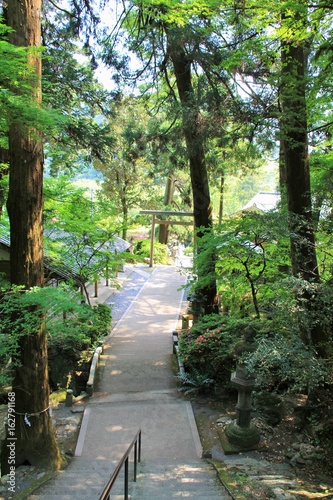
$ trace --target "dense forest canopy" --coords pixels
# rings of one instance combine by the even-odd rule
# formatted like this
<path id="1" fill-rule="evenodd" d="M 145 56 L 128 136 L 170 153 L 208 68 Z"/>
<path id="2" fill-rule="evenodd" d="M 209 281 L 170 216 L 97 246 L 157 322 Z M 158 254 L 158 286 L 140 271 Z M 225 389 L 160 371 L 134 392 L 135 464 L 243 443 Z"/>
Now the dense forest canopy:
<path id="1" fill-rule="evenodd" d="M 209 0 L 139 0 L 119 2 L 81 0 L 3 2 L 0 23 L 0 214 L 3 226 L 9 228 L 11 240 L 11 284 L 27 291 L 44 285 L 44 234 L 65 231 L 84 257 L 89 242 L 91 247 L 117 233 L 127 239 L 130 231 L 149 222 L 138 213 L 143 209 L 170 209 L 194 212 L 196 239 L 191 291 L 199 305 L 199 318 L 216 318 L 224 307 L 234 322 L 228 331 L 229 339 L 240 335 L 250 323 L 258 347 L 242 361 L 263 375 L 260 380 L 308 391 L 319 385 L 332 383 L 332 179 L 332 6 L 329 2 L 301 0 L 259 3 L 248 0 L 237 2 Z M 47 347 L 42 307 L 35 305 L 36 333 L 20 337 L 14 376 L 17 386 L 42 387 L 42 393 L 21 401 L 33 415 L 48 406 L 47 365 L 43 362 L 43 371 L 34 369 Z M 258 191 L 278 191 L 281 200 L 272 212 L 240 210 Z M 35 440 L 48 440 L 52 452 L 48 460 L 51 467 L 59 467 L 60 458 L 46 413 Z M 73 180 L 87 170 L 97 176 L 98 182 L 85 193 L 74 187 Z M 31 443 L 26 442 L 22 433 L 17 460 L 33 460 Z M 86 279 L 94 279 L 103 265 L 103 251 L 93 266 L 83 265 Z M 46 246 L 58 261 L 62 261 L 62 250 L 46 238 Z M 159 230 L 159 243 L 168 244 L 168 231 Z M 188 234 L 175 231 L 173 237 L 188 244 Z M 297 352 L 303 353 L 297 367 L 289 358 Z M 314 366 L 311 380 L 303 373 L 306 365 Z M 285 362 L 277 362 L 272 354 L 274 345 Z M 272 369 L 278 381 L 266 375 Z M 72 252 L 77 261 L 79 253 Z"/>

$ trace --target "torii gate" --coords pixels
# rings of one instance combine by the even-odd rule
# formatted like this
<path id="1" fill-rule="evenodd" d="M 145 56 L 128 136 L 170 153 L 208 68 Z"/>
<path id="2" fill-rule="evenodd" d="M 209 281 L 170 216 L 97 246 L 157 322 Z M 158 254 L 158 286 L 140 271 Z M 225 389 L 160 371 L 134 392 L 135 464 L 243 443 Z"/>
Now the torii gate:
<path id="1" fill-rule="evenodd" d="M 146 215 L 152 215 L 151 237 L 150 252 L 150 259 L 149 266 L 153 267 L 154 243 L 154 238 L 155 228 L 156 224 L 171 225 L 193 225 L 195 230 L 194 220 L 193 222 L 178 220 L 179 221 L 156 219 L 156 215 L 163 216 L 176 216 L 180 217 L 185 216 L 190 217 L 194 217 L 194 213 L 192 212 L 171 211 L 155 210 L 142 210 L 139 214 Z"/>

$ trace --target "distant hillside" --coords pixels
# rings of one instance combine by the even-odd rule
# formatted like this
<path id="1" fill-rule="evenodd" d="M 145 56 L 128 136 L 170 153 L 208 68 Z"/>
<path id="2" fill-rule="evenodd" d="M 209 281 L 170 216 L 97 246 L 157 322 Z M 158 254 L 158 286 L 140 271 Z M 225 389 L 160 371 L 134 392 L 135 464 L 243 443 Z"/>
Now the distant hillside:
<path id="1" fill-rule="evenodd" d="M 101 181 L 103 178 L 102 174 L 94 169 L 95 168 L 91 166 L 86 168 L 79 172 L 75 175 L 74 180 L 75 181 L 83 179 L 99 181 Z"/>

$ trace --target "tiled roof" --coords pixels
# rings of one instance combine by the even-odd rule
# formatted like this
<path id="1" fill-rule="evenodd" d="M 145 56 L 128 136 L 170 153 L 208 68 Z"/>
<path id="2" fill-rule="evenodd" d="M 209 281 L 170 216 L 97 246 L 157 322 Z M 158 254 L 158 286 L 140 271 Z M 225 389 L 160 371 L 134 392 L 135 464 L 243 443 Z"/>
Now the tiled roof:
<path id="1" fill-rule="evenodd" d="M 61 265 L 61 266 L 53 263 L 46 255 L 44 258 L 44 262 L 45 278 L 48 279 L 53 278 L 66 280 L 71 279 L 79 283 L 83 282 L 82 277 L 72 269 L 71 269 L 65 264 Z M 0 224 L 0 245 L 6 249 L 10 254 L 10 240 L 9 233 L 8 229 L 4 226 Z"/>
<path id="2" fill-rule="evenodd" d="M 45 278 L 59 277 L 64 280 L 68 279 L 72 279 L 78 282 L 82 282 L 86 281 L 82 270 L 80 271 L 78 266 L 75 266 L 74 262 L 70 264 L 67 262 L 61 264 L 57 263 L 47 255 L 47 250 L 44 258 L 45 272 Z M 101 244 L 99 250 L 106 252 L 114 253 L 126 251 L 130 247 L 130 243 L 117 236 L 114 236 L 107 241 Z M 1 224 L 0 225 L 0 243 L 10 251 L 10 237 L 8 228 Z M 70 234 L 60 231 L 56 231 L 45 231 L 45 236 L 51 239 L 60 240 L 70 237 Z M 88 246 L 85 250 L 88 261 L 92 255 L 92 250 Z M 90 262 L 93 262 L 93 258 Z"/>
<path id="3" fill-rule="evenodd" d="M 246 210 L 257 209 L 261 211 L 266 212 L 275 208 L 280 200 L 280 193 L 276 192 L 258 192 L 240 211 Z"/>

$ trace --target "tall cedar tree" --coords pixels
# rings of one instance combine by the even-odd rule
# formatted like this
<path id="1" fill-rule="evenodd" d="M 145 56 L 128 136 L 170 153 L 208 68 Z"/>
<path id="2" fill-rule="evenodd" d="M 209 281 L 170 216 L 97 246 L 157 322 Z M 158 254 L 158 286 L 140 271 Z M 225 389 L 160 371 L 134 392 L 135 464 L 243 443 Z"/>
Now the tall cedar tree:
<path id="1" fill-rule="evenodd" d="M 43 224 L 42 220 L 43 200 L 43 152 L 41 134 L 29 126 L 17 122 L 11 124 L 9 134 L 9 150 L 10 172 L 9 193 L 7 205 L 10 222 L 11 244 L 11 281 L 13 285 L 22 285 L 27 291 L 33 287 L 42 287 L 44 279 L 43 270 Z M 17 366 L 14 373 L 13 388 L 15 395 L 15 456 L 16 466 L 26 463 L 51 469 L 59 468 L 61 461 L 60 453 L 56 442 L 49 411 L 49 395 L 47 349 L 44 318 L 42 312 L 35 308 L 36 320 L 34 331 L 22 337 L 19 342 L 20 353 Z M 32 86 L 32 95 L 37 105 L 41 103 L 41 59 L 36 52 L 41 44 L 40 22 L 41 0 L 22 0 L 18 2 L 11 1 L 8 5 L 8 24 L 14 30 L 10 36 L 10 42 L 16 46 L 27 47 L 27 64 L 34 69 L 35 77 Z M 1 455 L 1 473 L 9 472 L 9 449 L 7 445 L 12 436 L 7 436 Z"/>
<path id="2" fill-rule="evenodd" d="M 312 213 L 309 162 L 307 134 L 306 85 L 306 41 L 300 41 L 295 34 L 295 39 L 289 36 L 281 40 L 281 88 L 280 92 L 281 106 L 281 141 L 283 149 L 283 159 L 285 171 L 285 182 L 289 215 L 291 259 L 293 276 L 311 283 L 319 283 L 319 275 L 315 247 L 315 238 L 312 220 Z M 303 331 L 303 339 L 306 343 L 314 345 L 320 354 L 325 354 L 324 343 L 327 339 L 322 327 L 314 325 L 310 331 Z M 311 312 L 314 297 L 312 292 L 307 287 L 297 296 L 301 303 Z M 306 26 L 305 14 L 300 11 L 294 16 L 298 26 Z M 290 27 L 290 15 L 282 15 L 282 26 Z"/>
<path id="3" fill-rule="evenodd" d="M 164 60 L 160 67 L 169 83 L 173 76 L 176 82 L 182 115 L 182 127 L 186 145 L 186 149 L 189 162 L 193 202 L 194 219 L 199 241 L 205 232 L 212 230 L 212 205 L 210 197 L 209 183 L 204 148 L 204 136 L 201 129 L 201 117 L 192 80 L 192 67 L 194 63 L 193 56 L 186 50 L 189 34 L 187 29 L 179 26 L 175 23 L 163 20 L 168 8 L 166 5 L 160 5 L 156 10 L 151 8 L 149 3 L 139 1 L 138 5 L 137 28 L 140 37 L 144 33 L 147 38 L 154 37 L 154 29 L 163 34 L 162 36 L 166 41 L 167 48 Z M 215 259 L 213 249 L 207 263 L 207 268 L 204 273 L 205 285 L 200 285 L 200 274 L 197 290 L 203 297 L 203 307 L 205 315 L 217 311 L 217 293 L 215 275 Z M 171 77 L 167 76 L 170 61 Z M 198 253 L 202 246 L 198 245 Z M 211 275 L 211 280 L 206 278 Z"/>
<path id="4" fill-rule="evenodd" d="M 182 120 L 187 152 L 189 160 L 191 182 L 193 197 L 193 203 L 195 226 L 199 238 L 203 235 L 203 231 L 212 228 L 212 205 L 210 196 L 208 176 L 205 158 L 203 133 L 200 130 L 200 115 L 195 100 L 195 94 L 192 83 L 191 67 L 192 63 L 191 58 L 187 56 L 185 49 L 182 42 L 182 37 L 178 29 L 170 27 L 166 27 L 167 39 L 168 47 L 167 52 L 172 62 L 173 68 L 182 109 Z M 211 280 L 211 282 L 203 287 L 200 291 L 204 297 L 204 301 L 203 305 L 205 314 L 209 314 L 213 312 L 217 312 L 217 304 L 216 297 L 217 293 L 215 280 Z M 215 265 L 215 260 L 213 254 L 210 260 L 211 264 L 211 268 L 208 272 L 214 277 Z"/>

